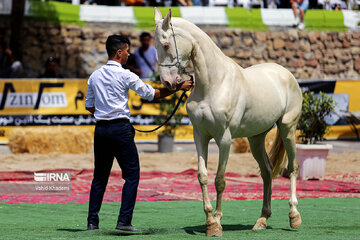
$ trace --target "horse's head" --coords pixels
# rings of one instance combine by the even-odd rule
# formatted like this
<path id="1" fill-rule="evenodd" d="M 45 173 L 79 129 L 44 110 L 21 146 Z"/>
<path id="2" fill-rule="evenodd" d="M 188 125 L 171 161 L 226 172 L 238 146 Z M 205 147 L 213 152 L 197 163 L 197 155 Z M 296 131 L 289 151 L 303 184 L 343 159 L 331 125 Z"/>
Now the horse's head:
<path id="1" fill-rule="evenodd" d="M 185 75 L 185 68 L 189 62 L 191 56 L 192 46 L 193 45 L 189 38 L 185 38 L 184 31 L 180 31 L 180 29 L 175 30 L 173 25 L 171 23 L 171 8 L 164 19 L 162 19 L 162 15 L 160 11 L 155 7 L 155 24 L 156 28 L 155 33 L 155 46 L 157 50 L 159 59 L 159 69 L 160 77 L 162 84 L 170 90 L 174 90 L 176 88 L 176 84 L 182 82 Z"/>

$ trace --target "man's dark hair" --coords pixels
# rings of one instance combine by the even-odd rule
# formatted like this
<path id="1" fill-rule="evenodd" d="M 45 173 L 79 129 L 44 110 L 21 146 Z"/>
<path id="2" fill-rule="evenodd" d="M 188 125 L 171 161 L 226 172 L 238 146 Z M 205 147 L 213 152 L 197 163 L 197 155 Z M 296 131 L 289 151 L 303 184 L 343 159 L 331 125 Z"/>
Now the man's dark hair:
<path id="1" fill-rule="evenodd" d="M 142 32 L 140 36 L 140 40 L 146 37 L 152 38 L 151 37 L 150 33 L 146 32 Z"/>
<path id="2" fill-rule="evenodd" d="M 45 65 L 46 67 L 49 63 L 54 62 L 58 64 L 59 62 L 59 60 L 58 59 L 53 57 L 50 57 L 46 60 Z"/>
<path id="3" fill-rule="evenodd" d="M 106 47 L 107 53 L 109 58 L 113 58 L 118 50 L 120 49 L 122 50 L 126 48 L 126 44 L 130 46 L 130 41 L 126 36 L 116 35 L 110 35 L 107 39 L 106 43 Z"/>

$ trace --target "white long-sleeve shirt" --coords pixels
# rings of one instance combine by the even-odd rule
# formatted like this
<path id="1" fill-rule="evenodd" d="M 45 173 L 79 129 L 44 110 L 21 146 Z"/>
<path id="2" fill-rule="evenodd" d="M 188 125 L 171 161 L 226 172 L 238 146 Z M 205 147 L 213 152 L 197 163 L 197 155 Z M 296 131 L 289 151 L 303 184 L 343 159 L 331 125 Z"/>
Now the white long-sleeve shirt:
<path id="1" fill-rule="evenodd" d="M 141 97 L 150 101 L 154 99 L 155 89 L 148 84 L 143 82 L 137 75 L 123 68 L 118 62 L 109 60 L 106 65 L 103 66 L 99 69 L 93 72 L 88 80 L 88 88 L 85 103 L 85 107 L 92 108 L 90 107 L 95 107 L 95 111 L 94 115 L 96 120 L 110 120 L 120 118 L 125 118 L 130 119 L 130 112 L 128 104 L 128 91 L 131 89 L 139 94 Z"/>

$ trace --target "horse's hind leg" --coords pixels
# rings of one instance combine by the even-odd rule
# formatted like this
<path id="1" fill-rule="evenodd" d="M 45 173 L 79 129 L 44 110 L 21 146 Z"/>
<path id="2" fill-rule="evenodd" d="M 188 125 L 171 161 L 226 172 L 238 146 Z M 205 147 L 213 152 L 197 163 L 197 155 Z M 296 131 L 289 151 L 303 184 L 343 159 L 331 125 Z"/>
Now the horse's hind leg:
<path id="1" fill-rule="evenodd" d="M 290 207 L 289 218 L 291 228 L 298 228 L 301 224 L 301 218 L 300 214 L 297 209 L 298 203 L 296 195 L 296 183 L 297 175 L 296 152 L 296 124 L 288 125 L 280 123 L 278 125 L 280 130 L 280 134 L 284 144 L 288 158 L 288 170 L 290 178 L 290 198 L 289 203 Z"/>
<path id="2" fill-rule="evenodd" d="M 265 138 L 267 131 L 261 134 L 253 137 L 248 138 L 249 140 L 251 150 L 254 157 L 258 163 L 261 171 L 261 176 L 263 180 L 264 184 L 263 195 L 263 203 L 262 212 L 260 218 L 258 219 L 253 227 L 253 230 L 257 230 L 266 229 L 267 225 L 266 221 L 271 215 L 271 200 L 272 188 L 271 190 L 272 182 L 272 166 L 270 162 L 267 154 L 265 150 Z"/>
<path id="3" fill-rule="evenodd" d="M 216 210 L 214 216 L 218 224 L 219 230 L 218 234 L 215 236 L 221 236 L 222 234 L 222 228 L 220 222 L 221 219 L 223 214 L 222 211 L 222 198 L 223 192 L 225 188 L 226 182 L 224 177 L 230 149 L 231 143 L 231 135 L 229 130 L 225 130 L 224 134 L 223 135 L 220 139 L 216 139 L 217 144 L 219 148 L 219 159 L 217 172 L 215 180 L 215 183 L 217 194 Z"/>

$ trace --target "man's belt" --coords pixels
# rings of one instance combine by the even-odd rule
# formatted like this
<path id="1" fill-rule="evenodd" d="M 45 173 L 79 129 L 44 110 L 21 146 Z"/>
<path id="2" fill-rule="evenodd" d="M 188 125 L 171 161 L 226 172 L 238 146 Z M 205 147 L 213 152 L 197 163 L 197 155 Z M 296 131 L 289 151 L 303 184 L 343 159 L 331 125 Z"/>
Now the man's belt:
<path id="1" fill-rule="evenodd" d="M 130 122 L 129 119 L 125 118 L 116 118 L 118 119 L 104 120 L 100 120 L 96 121 L 96 125 L 112 124 L 113 123 L 128 123 Z"/>

